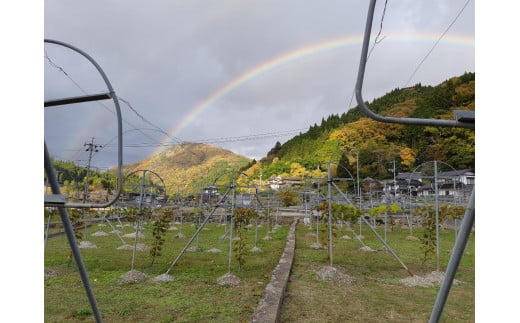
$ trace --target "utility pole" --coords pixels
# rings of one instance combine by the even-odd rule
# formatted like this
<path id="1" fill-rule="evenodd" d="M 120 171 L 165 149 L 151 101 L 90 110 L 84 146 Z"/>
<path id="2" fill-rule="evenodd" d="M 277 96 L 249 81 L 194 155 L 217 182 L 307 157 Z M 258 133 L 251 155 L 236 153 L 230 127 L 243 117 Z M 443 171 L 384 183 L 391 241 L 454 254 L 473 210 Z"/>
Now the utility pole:
<path id="1" fill-rule="evenodd" d="M 89 155 L 87 167 L 87 171 L 85 179 L 85 189 L 83 201 L 85 204 L 87 199 L 88 193 L 88 189 L 89 185 L 88 184 L 88 180 L 90 169 L 92 154 L 94 152 L 99 152 L 98 148 L 102 148 L 102 146 L 100 145 L 95 145 L 94 142 L 94 138 L 93 136 L 90 143 L 85 143 L 84 146 L 88 147 L 84 150 L 90 153 L 89 154 Z"/>
<path id="2" fill-rule="evenodd" d="M 263 171 L 261 167 L 260 172 L 260 188 L 262 188 L 262 183 Z"/>
<path id="3" fill-rule="evenodd" d="M 356 151 L 356 170 L 357 186 L 357 190 L 356 194 L 358 198 L 358 206 L 360 213 L 362 209 L 362 201 L 360 184 L 359 171 L 359 151 Z M 362 227 L 362 222 L 360 219 L 359 223 L 360 229 L 360 234 L 358 235 L 361 235 Z M 363 214 L 359 215 L 362 216 L 366 216 Z"/>
<path id="4" fill-rule="evenodd" d="M 359 154 L 360 153 L 356 152 L 356 161 L 357 185 L 357 195 L 359 199 L 359 208 L 361 211 L 361 190 L 360 186 L 359 169 Z"/>
<path id="5" fill-rule="evenodd" d="M 393 181 L 394 197 L 394 202 L 397 198 L 396 193 L 397 189 L 396 184 L 396 173 L 395 175 L 396 170 L 395 159 L 393 161 L 393 169 L 391 169 L 393 172 Z"/>

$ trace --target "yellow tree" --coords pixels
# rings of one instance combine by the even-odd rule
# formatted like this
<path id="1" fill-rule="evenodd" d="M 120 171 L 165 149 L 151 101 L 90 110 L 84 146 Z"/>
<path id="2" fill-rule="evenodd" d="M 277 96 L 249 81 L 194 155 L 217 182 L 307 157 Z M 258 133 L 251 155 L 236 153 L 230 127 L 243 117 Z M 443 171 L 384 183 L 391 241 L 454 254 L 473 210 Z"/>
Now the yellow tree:
<path id="1" fill-rule="evenodd" d="M 292 162 L 290 166 L 290 173 L 291 177 L 298 177 L 302 178 L 305 177 L 308 172 L 302 165 L 296 162 Z"/>
<path id="2" fill-rule="evenodd" d="M 414 167 L 415 163 L 416 152 L 410 148 L 406 147 L 402 149 L 401 149 L 399 153 L 400 157 L 402 161 L 401 164 L 407 168 L 409 170 L 410 170 Z"/>

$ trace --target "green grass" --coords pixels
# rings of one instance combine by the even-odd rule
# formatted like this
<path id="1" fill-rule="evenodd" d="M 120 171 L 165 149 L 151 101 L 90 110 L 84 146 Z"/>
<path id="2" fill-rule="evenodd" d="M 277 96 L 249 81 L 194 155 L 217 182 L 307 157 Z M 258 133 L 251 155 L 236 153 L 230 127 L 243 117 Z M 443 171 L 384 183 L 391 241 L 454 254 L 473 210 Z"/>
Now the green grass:
<path id="1" fill-rule="evenodd" d="M 399 280 L 409 277 L 408 273 L 390 253 L 382 250 L 383 245 L 367 227 L 362 228 L 363 242 L 378 252 L 366 252 L 359 250 L 363 245 L 357 240 L 342 240 L 338 238 L 333 239 L 333 266 L 340 269 L 355 280 L 350 284 L 342 284 L 317 279 L 316 270 L 329 264 L 328 249 L 315 250 L 308 247 L 317 240 L 314 234 L 316 229 L 299 224 L 296 233 L 296 250 L 293 271 L 285 300 L 281 318 L 285 322 L 427 322 L 434 304 L 439 287 L 408 287 L 401 284 Z M 472 234 L 455 278 L 462 282 L 452 287 L 441 318 L 441 322 L 475 322 L 475 272 L 475 261 L 474 234 Z M 387 242 L 414 275 L 422 276 L 436 270 L 436 254 L 423 265 L 422 260 L 421 242 L 405 240 L 410 233 L 408 229 L 394 228 L 392 232 L 387 231 Z M 453 231 L 442 231 L 440 237 L 441 244 L 440 255 L 441 271 L 445 271 L 455 239 Z M 421 229 L 414 231 L 414 236 L 420 237 L 423 233 Z M 346 234 L 352 237 L 352 232 L 338 232 L 338 237 Z M 377 228 L 379 235 L 384 238 L 383 228 Z M 359 234 L 359 226 L 354 230 Z"/>
<path id="2" fill-rule="evenodd" d="M 202 230 L 197 243 L 202 251 L 186 252 L 170 273 L 174 278 L 174 282 L 160 283 L 147 282 L 135 284 L 121 284 L 117 280 L 131 269 L 132 250 L 116 250 L 122 244 L 116 235 L 98 237 L 90 235 L 96 231 L 112 231 L 110 227 L 91 226 L 85 239 L 97 245 L 98 249 L 81 249 L 82 254 L 100 311 L 105 322 L 249 322 L 264 289 L 283 251 L 289 226 L 283 226 L 273 234 L 273 240 L 265 241 L 266 227 L 259 228 L 258 245 L 265 252 L 258 254 L 247 254 L 244 267 L 239 272 L 237 259 L 232 259 L 232 272 L 244 282 L 238 287 L 222 287 L 217 284 L 217 279 L 227 273 L 229 240 L 221 240 L 225 227 L 208 223 L 208 230 Z M 315 230 L 299 223 L 296 232 L 296 250 L 294 263 L 281 316 L 283 322 L 427 322 L 440 287 L 406 287 L 399 282 L 409 275 L 391 254 L 381 250 L 382 244 L 367 227 L 363 226 L 364 243 L 379 252 L 361 252 L 362 244 L 356 240 L 343 240 L 338 238 L 346 234 L 352 236 L 351 232 L 338 228 L 333 243 L 333 265 L 355 279 L 352 284 L 341 284 L 317 279 L 316 270 L 329 264 L 328 249 L 316 250 L 308 247 L 316 241 Z M 69 260 L 70 250 L 65 235 L 49 239 L 45 254 L 45 266 L 56 271 L 58 276 L 44 280 L 44 314 L 46 322 L 76 322 L 93 321 L 93 316 L 75 262 Z M 475 322 L 475 257 L 474 234 L 472 234 L 455 279 L 463 282 L 452 288 L 441 318 L 441 322 Z M 134 269 L 146 273 L 151 278 L 164 273 L 196 230 L 188 223 L 178 226 L 187 237 L 183 239 L 174 238 L 179 231 L 168 231 L 163 255 L 153 265 L 149 252 L 137 252 Z M 422 265 L 421 242 L 405 240 L 410 233 L 408 229 L 395 228 L 387 233 L 387 241 L 414 275 L 422 276 L 436 269 L 435 255 Z M 453 231 L 441 231 L 441 271 L 445 270 L 455 238 Z M 141 242 L 152 245 L 151 226 L 146 224 L 144 231 L 145 239 Z M 248 240 L 247 251 L 254 246 L 254 227 L 245 233 Z M 223 253 L 217 254 L 204 252 L 211 248 L 219 248 Z M 123 234 L 133 232 L 132 227 L 122 227 Z M 418 228 L 413 234 L 419 238 L 423 232 Z M 384 236 L 383 229 L 378 227 L 379 235 Z M 125 238 L 128 244 L 133 244 L 133 239 Z"/>
<path id="3" fill-rule="evenodd" d="M 134 284 L 121 284 L 118 279 L 131 269 L 132 250 L 116 250 L 122 243 L 115 234 L 100 237 L 90 235 L 97 231 L 111 232 L 110 226 L 101 227 L 94 225 L 88 229 L 86 239 L 96 245 L 97 249 L 80 249 L 85 264 L 96 300 L 104 321 L 109 322 L 245 322 L 249 321 L 274 268 L 277 264 L 284 248 L 288 226 L 281 227 L 272 234 L 273 239 L 268 241 L 263 240 L 267 230 L 265 226 L 259 228 L 257 244 L 265 253 L 247 255 L 245 264 L 239 272 L 237 260 L 232 260 L 232 273 L 242 279 L 242 284 L 236 287 L 224 287 L 217 284 L 217 279 L 228 272 L 228 259 L 229 239 L 219 239 L 224 233 L 224 227 L 213 224 L 207 224 L 208 230 L 202 230 L 199 236 L 198 245 L 202 251 L 185 253 L 169 273 L 175 278 L 173 282 L 146 282 Z M 93 321 L 93 315 L 75 263 L 69 260 L 70 248 L 64 235 L 49 239 L 45 254 L 45 267 L 57 272 L 57 277 L 46 278 L 44 284 L 44 314 L 46 322 L 74 322 Z M 152 258 L 148 251 L 136 251 L 134 269 L 145 273 L 151 278 L 164 274 L 193 234 L 196 228 L 186 223 L 177 226 L 187 238 L 181 239 L 175 237 L 180 231 L 167 231 L 164 253 L 152 264 Z M 151 225 L 145 225 L 143 243 L 152 246 Z M 254 228 L 250 228 L 246 233 L 248 250 L 254 246 Z M 212 248 L 218 248 L 223 251 L 217 254 L 204 251 Z M 123 227 L 121 235 L 132 232 L 132 227 Z M 134 238 L 124 238 L 127 243 L 133 245 Z"/>

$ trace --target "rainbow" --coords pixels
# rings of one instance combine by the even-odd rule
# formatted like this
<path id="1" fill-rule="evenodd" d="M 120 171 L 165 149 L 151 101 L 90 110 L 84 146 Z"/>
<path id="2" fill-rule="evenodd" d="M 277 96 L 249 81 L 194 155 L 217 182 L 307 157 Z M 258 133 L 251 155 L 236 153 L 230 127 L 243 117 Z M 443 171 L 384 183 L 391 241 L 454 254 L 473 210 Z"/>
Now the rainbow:
<path id="1" fill-rule="evenodd" d="M 337 50 L 343 50 L 353 46 L 361 46 L 363 35 L 336 38 L 318 43 L 316 43 L 284 53 L 246 71 L 215 91 L 192 109 L 169 131 L 167 136 L 163 139 L 159 149 L 155 153 L 159 152 L 172 143 L 170 142 L 179 132 L 190 124 L 197 116 L 210 107 L 219 100 L 245 83 L 257 78 L 285 65 L 297 62 L 305 58 Z M 432 33 L 416 35 L 412 38 L 408 35 L 387 33 L 384 42 L 415 42 L 420 41 L 434 44 L 437 40 L 439 36 Z M 454 35 L 450 36 L 446 35 L 440 42 L 458 46 L 467 46 L 474 47 L 474 39 L 473 35 Z"/>

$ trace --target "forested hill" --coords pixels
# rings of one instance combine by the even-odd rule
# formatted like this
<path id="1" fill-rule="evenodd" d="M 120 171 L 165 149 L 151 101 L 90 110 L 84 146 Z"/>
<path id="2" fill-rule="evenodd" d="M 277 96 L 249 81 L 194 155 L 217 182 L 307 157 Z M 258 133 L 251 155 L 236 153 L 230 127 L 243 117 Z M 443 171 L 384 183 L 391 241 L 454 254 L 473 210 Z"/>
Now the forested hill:
<path id="1" fill-rule="evenodd" d="M 162 152 L 155 154 L 140 162 L 129 164 L 123 166 L 123 173 L 125 177 L 125 183 L 139 185 L 140 181 L 134 177 L 141 177 L 143 170 L 152 171 L 155 175 L 148 174 L 150 181 L 158 185 L 163 181 L 168 195 L 176 195 L 187 196 L 191 194 L 199 194 L 202 188 L 212 184 L 214 180 L 219 179 L 217 184 L 230 183 L 234 172 L 239 172 L 249 167 L 253 162 L 249 159 L 222 148 L 205 144 L 185 142 L 181 144 L 166 148 Z M 53 164 L 58 175 L 58 180 L 62 185 L 62 191 L 69 196 L 82 196 L 85 188 L 86 169 L 71 162 L 53 160 Z M 115 190 L 117 181 L 116 169 L 114 168 L 102 173 L 91 168 L 89 177 L 89 192 L 105 196 L 106 192 Z"/>
<path id="2" fill-rule="evenodd" d="M 235 154 L 228 150 L 222 148 L 200 143 L 192 143 L 186 142 L 181 144 L 170 147 L 159 153 L 151 156 L 141 162 L 124 166 L 124 172 L 127 173 L 143 169 L 152 170 L 160 175 L 167 187 L 168 194 L 179 194 L 184 195 L 187 193 L 193 194 L 200 193 L 202 188 L 211 184 L 214 180 L 220 176 L 224 179 L 231 179 L 232 175 L 232 171 L 236 171 L 247 168 L 251 162 L 248 158 Z"/>
<path id="3" fill-rule="evenodd" d="M 359 154 L 359 164 L 360 176 L 381 179 L 390 178 L 394 161 L 397 171 L 410 171 L 425 162 L 435 160 L 444 162 L 457 169 L 474 169 L 475 161 L 475 131 L 466 129 L 423 126 L 408 126 L 378 122 L 364 116 L 358 106 L 341 115 L 332 115 L 322 119 L 320 124 L 313 124 L 306 133 L 299 134 L 282 145 L 278 142 L 260 162 L 264 179 L 274 175 L 297 176 L 312 176 L 325 169 L 327 161 L 344 167 L 338 167 L 338 174 L 345 167 L 351 172 L 356 170 L 356 155 Z M 394 90 L 380 98 L 368 102 L 370 109 L 383 116 L 426 118 L 453 119 L 453 110 L 475 110 L 475 73 L 466 73 L 458 77 L 454 77 L 436 86 L 423 86 L 419 83 L 412 87 Z M 260 165 L 256 164 L 248 173 L 259 174 Z"/>

